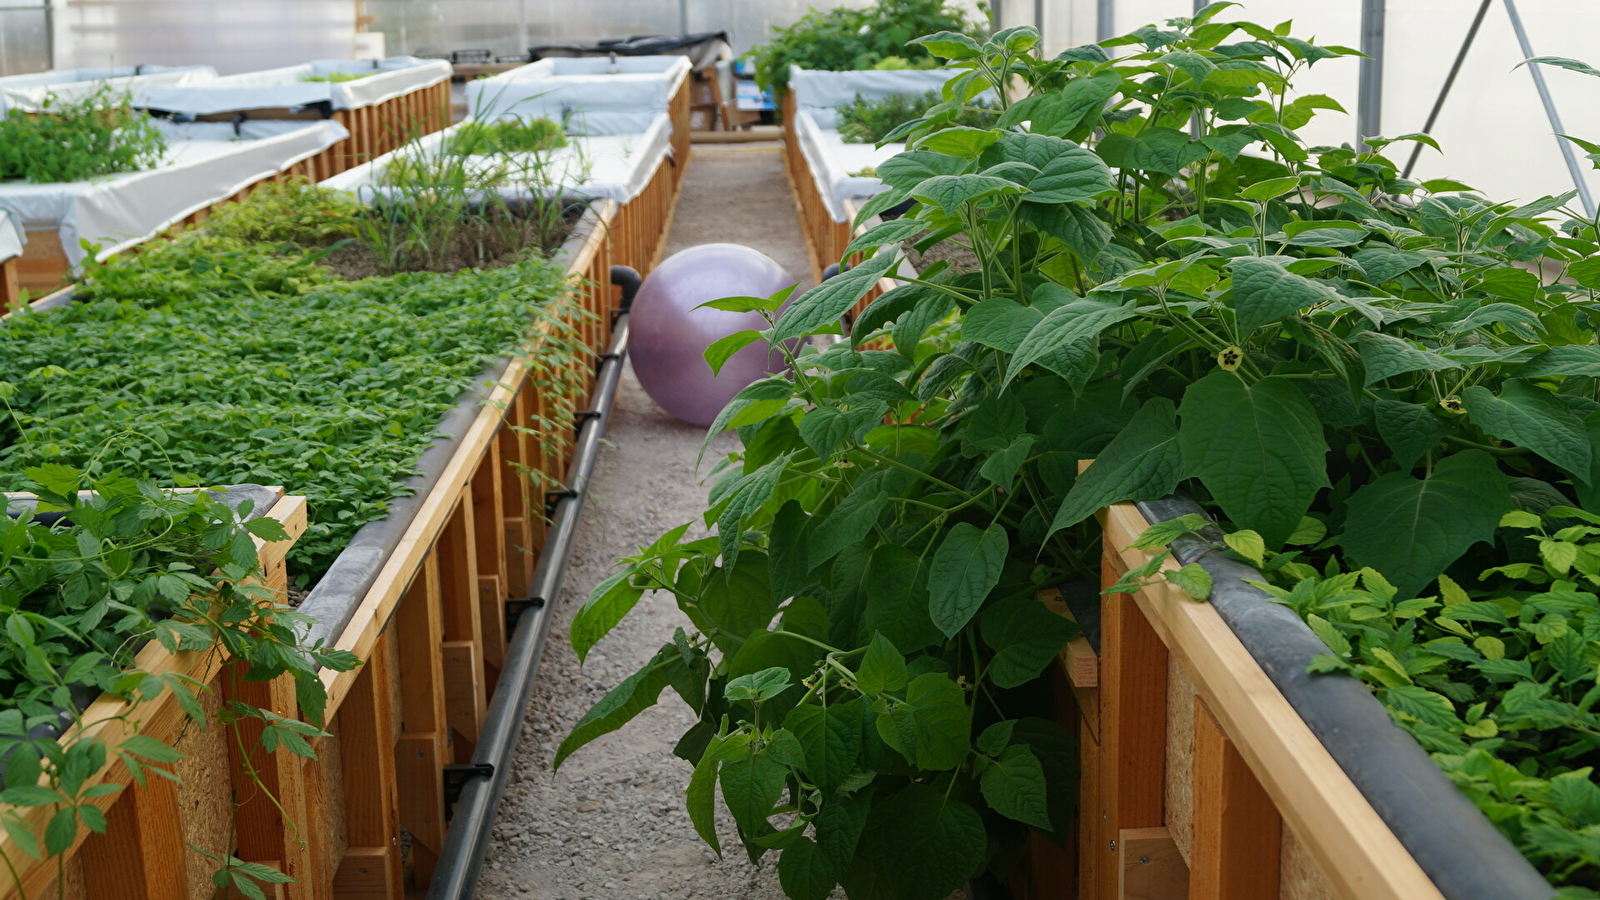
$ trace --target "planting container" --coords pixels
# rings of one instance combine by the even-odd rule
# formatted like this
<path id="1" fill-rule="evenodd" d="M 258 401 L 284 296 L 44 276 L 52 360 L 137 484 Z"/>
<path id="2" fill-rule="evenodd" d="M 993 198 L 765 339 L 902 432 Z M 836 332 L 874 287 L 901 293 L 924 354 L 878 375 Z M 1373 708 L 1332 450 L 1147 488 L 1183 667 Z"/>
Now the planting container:
<path id="1" fill-rule="evenodd" d="M 0 77 L 0 116 L 11 110 L 33 113 L 48 112 L 51 98 L 61 101 L 78 101 L 107 86 L 119 94 L 133 91 L 145 86 L 199 84 L 216 78 L 216 70 L 209 66 L 190 66 L 174 67 L 142 65 L 101 68 L 60 69 L 43 72 Z"/>
<path id="2" fill-rule="evenodd" d="M 19 222 L 12 218 L 8 211 L 0 208 L 0 315 L 12 309 L 20 302 L 19 259 L 23 252 L 23 243 L 25 236 Z"/>
<path id="3" fill-rule="evenodd" d="M 19 262 L 20 287 L 39 293 L 54 290 L 79 267 L 85 255 L 82 240 L 99 245 L 99 259 L 131 247 L 175 224 L 200 220 L 214 205 L 237 198 L 259 183 L 310 174 L 309 161 L 349 135 L 342 125 L 331 121 L 314 123 L 293 122 L 199 123 L 161 126 L 170 141 L 165 162 L 156 168 L 88 181 L 56 184 L 0 183 L 0 206 L 26 231 L 26 244 Z"/>
<path id="4" fill-rule="evenodd" d="M 228 845 L 230 797 L 242 797 L 232 849 L 244 860 L 264 863 L 296 879 L 279 889 L 285 898 L 405 897 L 401 829 L 409 836 L 409 868 L 418 887 L 428 884 L 447 832 L 446 784 L 457 776 L 452 764 L 471 758 L 505 657 L 510 624 L 527 598 L 544 543 L 545 496 L 530 488 L 530 471 L 559 484 L 576 440 L 559 425 L 560 440 L 540 442 L 547 421 L 580 423 L 600 412 L 577 409 L 542 390 L 554 366 L 568 367 L 593 386 L 594 359 L 543 360 L 536 348 L 558 326 L 548 321 L 535 328 L 522 350 L 490 368 L 440 425 L 444 433 L 419 460 L 420 475 L 406 486 L 415 494 L 393 500 L 387 518 L 363 528 L 301 607 L 316 618 L 312 636 L 357 654 L 365 664 L 350 672 L 324 672 L 329 738 L 315 740 L 316 760 L 254 749 L 250 761 L 282 806 L 282 810 L 240 774 L 245 762 L 219 729 L 189 729 L 179 738 L 181 787 L 162 780 L 97 801 L 108 810 L 109 830 L 74 847 L 65 861 L 67 897 L 202 898 L 212 896 L 212 862 L 186 848 L 186 844 L 220 850 Z M 597 354 L 609 347 L 616 292 L 610 283 L 609 234 L 616 204 L 603 199 L 586 212 L 560 253 L 578 303 L 565 322 Z M 280 679 L 268 684 L 241 683 L 233 696 L 290 715 L 297 708 L 291 681 Z M 160 671 L 191 664 L 205 681 L 215 681 L 221 665 L 210 653 L 159 659 L 147 646 L 139 661 Z M 157 736 L 175 736 L 180 717 L 169 695 L 153 705 L 141 726 Z M 54 878 L 54 863 L 36 864 L 23 875 L 28 896 L 39 896 Z M 283 545 L 271 545 L 270 583 L 284 588 Z M 280 514 L 297 536 L 305 527 L 303 499 Z M 127 771 L 116 765 L 99 777 L 126 783 Z M 0 846 L 14 860 L 25 859 L 5 838 Z M 17 894 L 6 882 L 0 899 Z"/>
<path id="5" fill-rule="evenodd" d="M 1198 602 L 1163 580 L 1129 594 L 1098 595 L 1088 586 L 1049 600 L 1062 614 L 1076 614 L 1087 631 L 1060 654 L 1065 724 L 1076 724 L 1081 743 L 1080 814 L 1075 855 L 1035 841 L 1023 892 L 1034 897 L 1069 897 L 1075 882 L 1080 900 L 1207 898 L 1266 900 L 1332 897 L 1338 900 L 1547 900 L 1556 892 L 1447 778 L 1362 684 L 1348 677 L 1308 675 L 1307 664 L 1327 648 L 1297 616 L 1246 582 L 1263 580 L 1259 573 L 1212 550 L 1205 539 L 1175 541 L 1166 570 L 1197 561 L 1215 582 L 1210 602 Z M 1200 511 L 1191 501 L 1168 500 L 1115 506 L 1103 511 L 1102 585 L 1110 586 L 1157 551 L 1127 549 L 1149 524 Z"/>
<path id="6" fill-rule="evenodd" d="M 380 60 L 322 60 L 300 65 L 173 84 L 138 84 L 132 91 L 133 105 L 179 120 L 220 121 L 306 119 L 332 119 L 350 131 L 349 138 L 309 160 L 312 180 L 322 180 L 395 149 L 408 141 L 449 125 L 451 65 L 443 60 L 394 57 Z M 351 81 L 308 81 L 304 79 L 334 75 L 361 76 Z"/>

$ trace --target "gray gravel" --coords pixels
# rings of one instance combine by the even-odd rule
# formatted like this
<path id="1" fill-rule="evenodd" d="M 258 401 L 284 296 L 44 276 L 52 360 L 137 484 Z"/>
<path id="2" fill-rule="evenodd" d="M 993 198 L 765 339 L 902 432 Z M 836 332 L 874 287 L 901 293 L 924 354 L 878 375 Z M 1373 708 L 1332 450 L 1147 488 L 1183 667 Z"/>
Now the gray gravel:
<path id="1" fill-rule="evenodd" d="M 597 740 L 570 758 L 557 776 L 550 771 L 555 748 L 577 720 L 612 687 L 642 666 L 679 625 L 689 625 L 667 594 L 648 595 L 580 667 L 568 641 L 567 623 L 592 587 L 610 574 L 613 562 L 681 523 L 698 519 L 707 489 L 693 469 L 703 430 L 671 419 L 649 400 L 630 371 L 626 373 L 594 481 L 505 794 L 477 894 L 483 900 L 507 898 L 640 898 L 743 898 L 775 900 L 782 897 L 771 858 L 757 868 L 745 858 L 726 811 L 721 811 L 722 842 L 730 854 L 721 861 L 695 836 L 682 802 L 691 767 L 670 753 L 677 738 L 693 721 L 691 710 L 668 689 L 658 704 L 622 730 Z M 742 243 L 767 253 L 808 285 L 804 247 L 778 152 L 696 147 L 680 202 L 668 252 L 716 240 Z M 707 455 L 706 468 L 734 445 L 725 437 Z"/>

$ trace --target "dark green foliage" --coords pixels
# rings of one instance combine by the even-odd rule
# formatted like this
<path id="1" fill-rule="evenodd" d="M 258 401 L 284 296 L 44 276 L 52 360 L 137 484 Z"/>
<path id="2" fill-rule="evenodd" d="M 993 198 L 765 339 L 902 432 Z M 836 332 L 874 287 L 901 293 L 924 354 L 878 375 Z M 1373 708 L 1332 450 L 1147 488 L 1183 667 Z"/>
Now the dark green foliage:
<path id="1" fill-rule="evenodd" d="M 919 95 L 896 93 L 876 101 L 865 100 L 858 94 L 855 101 L 839 110 L 840 124 L 838 129 L 843 140 L 852 143 L 877 143 L 904 123 L 924 117 L 929 109 L 942 102 L 938 91 Z M 985 127 L 993 122 L 996 112 L 983 104 L 975 102 L 963 108 L 953 119 L 951 124 L 972 127 Z"/>
<path id="2" fill-rule="evenodd" d="M 1353 55 L 1249 23 L 1211 21 L 1232 3 L 1216 3 L 1190 17 L 1042 60 L 1033 28 L 1006 29 L 983 43 L 953 32 L 918 41 L 959 70 L 935 106 L 885 137 L 916 146 L 877 167 L 889 189 L 864 204 L 857 224 L 910 199 L 904 219 L 870 229 L 850 246 L 868 259 L 781 309 L 783 298 L 737 301 L 770 317 L 770 327 L 730 342 L 838 333 L 838 317 L 869 291 L 908 235 L 966 244 L 977 265 L 932 268 L 870 304 L 845 343 L 798 353 L 795 375 L 752 384 L 713 424 L 743 439 L 711 491 L 705 518 L 718 536 L 685 543 L 680 529 L 640 552 L 579 612 L 571 638 L 587 651 L 647 589 L 670 589 L 696 626 L 603 704 L 611 730 L 680 681 L 700 719 L 684 754 L 698 762 L 688 799 L 697 824 L 708 820 L 716 771 L 736 760 L 742 775 L 721 782 L 752 856 L 777 848 L 786 891 L 819 898 L 840 883 L 854 896 L 935 900 L 984 863 L 955 808 L 978 812 L 997 866 L 1021 826 L 1060 828 L 1071 802 L 1037 784 L 1065 768 L 1016 704 L 1069 631 L 1048 627 L 1033 607 L 1035 589 L 1074 577 L 1099 582 L 1100 533 L 1090 514 L 1105 503 L 1187 492 L 1219 515 L 1228 534 L 1219 545 L 1287 584 L 1370 565 L 1371 610 L 1347 608 L 1352 655 L 1328 667 L 1368 665 L 1389 708 L 1431 746 L 1484 809 L 1570 897 L 1596 897 L 1594 741 L 1583 724 L 1593 703 L 1594 564 L 1576 550 L 1540 546 L 1548 572 L 1515 567 L 1534 558 L 1527 541 L 1494 526 L 1513 509 L 1588 520 L 1558 508 L 1600 505 L 1600 352 L 1595 351 L 1600 232 L 1560 195 L 1517 206 L 1485 200 L 1455 183 L 1405 181 L 1378 137 L 1365 149 L 1308 146 L 1294 133 L 1337 101 L 1288 93 L 1308 66 Z M 1534 667 L 1505 673 L 1420 632 L 1441 601 L 1418 597 L 1444 572 L 1474 571 L 1505 562 L 1472 607 L 1496 632 L 1438 628 L 1464 641 L 1491 635 Z M 1028 90 L 1002 92 L 993 127 L 954 127 L 966 98 L 995 87 L 1000 72 Z M 730 679 L 777 667 L 796 688 L 759 702 L 732 696 Z M 1497 743 L 1476 702 L 1494 703 L 1503 682 L 1505 717 L 1536 749 Z M 705 614 L 733 578 L 768 623 Z M 839 777 L 852 739 L 826 727 L 829 709 L 865 706 L 854 765 Z M 1137 569 L 1204 598 L 1211 577 L 1195 563 L 1177 570 Z M 1154 529 L 1141 546 L 1159 547 L 1199 525 L 1197 519 Z M 1435 659 L 1387 663 L 1425 639 Z M 559 751 L 563 758 L 594 736 L 580 726 Z M 938 815 L 921 805 L 929 787 L 951 803 Z M 652 680 L 650 673 L 669 666 L 707 675 Z M 778 813 L 798 812 L 800 831 L 774 825 Z M 1343 653 L 1327 618 L 1311 625 Z M 749 579 L 752 557 L 766 563 L 767 579 Z M 766 804 L 781 773 L 787 800 Z"/>
<path id="3" fill-rule="evenodd" d="M 808 69 L 839 71 L 874 68 L 882 61 L 893 58 L 890 68 L 918 67 L 931 55 L 925 47 L 911 43 L 918 36 L 945 31 L 976 33 L 977 25 L 968 22 L 963 11 L 946 5 L 946 0 L 881 0 L 864 10 L 842 7 L 825 10 L 812 9 L 795 24 L 778 29 L 770 41 L 751 49 L 757 65 L 757 80 L 763 88 L 774 87 L 780 92 L 786 90 L 791 64 Z"/>
<path id="4" fill-rule="evenodd" d="M 317 187 L 308 183 L 292 181 L 261 184 L 251 191 L 248 202 L 223 204 L 205 221 L 202 231 L 209 236 L 257 244 L 322 247 L 351 236 L 355 229 L 354 220 L 369 213 L 369 209 L 346 192 Z"/>
<path id="5" fill-rule="evenodd" d="M 43 112 L 35 114 L 12 109 L 0 121 L 0 181 L 24 179 L 32 183 L 65 183 L 151 168 L 163 160 L 167 141 L 147 114 L 130 106 L 128 96 L 116 94 L 108 85 L 80 100 L 68 103 L 52 96 Z"/>

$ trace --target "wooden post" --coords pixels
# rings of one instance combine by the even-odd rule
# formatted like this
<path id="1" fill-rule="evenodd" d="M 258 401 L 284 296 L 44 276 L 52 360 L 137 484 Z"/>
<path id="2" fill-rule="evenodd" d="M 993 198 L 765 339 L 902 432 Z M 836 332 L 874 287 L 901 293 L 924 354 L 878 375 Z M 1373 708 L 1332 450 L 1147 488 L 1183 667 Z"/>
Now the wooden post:
<path id="1" fill-rule="evenodd" d="M 400 897 L 402 876 L 399 840 L 400 823 L 395 751 L 395 718 L 390 689 L 390 639 L 387 631 L 380 639 L 339 711 L 348 849 L 333 878 L 333 890 L 339 898 L 385 899 Z"/>
<path id="2" fill-rule="evenodd" d="M 513 598 L 525 597 L 529 591 L 537 560 L 538 545 L 535 541 L 535 522 L 542 513 L 542 496 L 536 500 L 529 473 L 538 465 L 533 452 L 533 439 L 527 432 L 531 395 L 535 389 L 530 380 L 525 380 L 508 409 L 507 422 L 497 436 L 502 464 L 500 483 L 504 518 L 503 541 L 505 570 L 507 574 L 506 595 Z M 542 539 L 542 528 L 537 532 Z"/>
<path id="3" fill-rule="evenodd" d="M 309 900 L 314 871 L 305 830 L 310 824 L 305 795 L 303 758 L 287 752 L 267 753 L 260 743 L 263 723 L 253 718 L 239 721 L 237 739 L 229 742 L 235 801 L 238 856 L 245 861 L 277 863 L 295 882 L 284 887 L 287 900 Z M 244 681 L 245 667 L 239 663 L 230 663 L 223 676 L 224 699 L 240 701 L 290 718 L 298 714 L 292 677 L 284 675 L 269 682 Z"/>
<path id="4" fill-rule="evenodd" d="M 478 563 L 477 592 L 480 613 L 485 689 L 492 692 L 499 670 L 504 664 L 506 643 L 505 616 L 506 585 L 509 581 L 505 543 L 505 509 L 503 498 L 501 445 L 496 439 L 490 443 L 472 478 L 469 491 L 474 523 L 474 554 Z"/>
<path id="5" fill-rule="evenodd" d="M 1279 868 L 1282 822 L 1274 804 L 1201 698 L 1195 698 L 1192 776 L 1193 804 L 1191 900 L 1276 900 L 1279 895 Z"/>
<path id="6" fill-rule="evenodd" d="M 401 735 L 394 752 L 400 824 L 413 836 L 412 855 L 415 878 L 419 886 L 430 882 L 445 834 L 443 771 L 449 747 L 441 651 L 444 636 L 439 569 L 436 556 L 430 555 L 395 612 L 393 627 L 401 690 Z"/>
<path id="7" fill-rule="evenodd" d="M 177 827 L 179 816 L 176 787 L 171 780 L 149 773 L 145 789 L 129 784 L 107 811 L 107 828 L 104 834 L 93 834 L 84 841 L 79 856 L 83 866 L 85 884 L 92 886 L 95 900 L 163 900 L 188 896 L 185 846 L 181 829 Z"/>
<path id="8" fill-rule="evenodd" d="M 21 308 L 21 289 L 18 264 L 16 258 L 12 258 L 0 263 L 0 315 Z"/>

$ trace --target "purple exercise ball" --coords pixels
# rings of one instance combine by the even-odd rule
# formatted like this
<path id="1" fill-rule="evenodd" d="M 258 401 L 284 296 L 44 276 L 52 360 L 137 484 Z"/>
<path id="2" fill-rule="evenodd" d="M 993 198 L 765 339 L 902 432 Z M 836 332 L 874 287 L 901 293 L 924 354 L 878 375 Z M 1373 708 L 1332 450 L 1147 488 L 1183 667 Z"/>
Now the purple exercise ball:
<path id="1" fill-rule="evenodd" d="M 661 263 L 644 281 L 633 302 L 630 317 L 632 366 L 644 390 L 660 407 L 673 416 L 696 425 L 707 426 L 741 389 L 760 379 L 787 370 L 785 357 L 759 340 L 737 352 L 714 378 L 703 354 L 709 345 L 722 338 L 746 329 L 762 330 L 767 326 L 758 312 L 745 313 L 695 307 L 712 300 L 735 296 L 768 297 L 797 282 L 776 262 L 754 249 L 730 243 L 712 243 L 680 251 Z"/>

